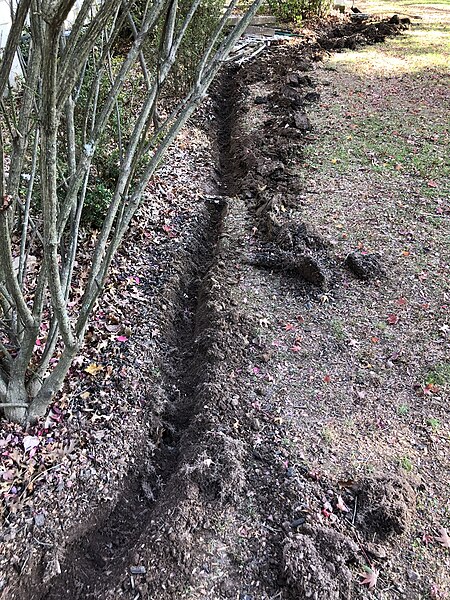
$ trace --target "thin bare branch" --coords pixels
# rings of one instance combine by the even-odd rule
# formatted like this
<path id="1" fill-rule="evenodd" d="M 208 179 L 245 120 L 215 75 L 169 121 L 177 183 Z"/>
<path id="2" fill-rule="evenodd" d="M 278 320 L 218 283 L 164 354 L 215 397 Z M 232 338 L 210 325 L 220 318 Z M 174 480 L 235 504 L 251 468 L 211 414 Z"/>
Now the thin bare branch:
<path id="1" fill-rule="evenodd" d="M 21 39 L 24 24 L 31 5 L 31 0 L 22 0 L 18 3 L 18 7 L 7 39 L 0 68 L 0 97 L 3 97 L 5 91 L 7 86 L 16 50 Z"/>

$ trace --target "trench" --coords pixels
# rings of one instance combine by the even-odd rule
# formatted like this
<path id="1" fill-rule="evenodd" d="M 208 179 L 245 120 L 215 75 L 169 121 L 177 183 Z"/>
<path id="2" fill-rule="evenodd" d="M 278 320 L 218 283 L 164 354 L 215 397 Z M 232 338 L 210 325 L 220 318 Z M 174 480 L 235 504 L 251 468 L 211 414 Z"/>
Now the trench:
<path id="1" fill-rule="evenodd" d="M 74 600 L 80 599 L 101 598 L 106 591 L 117 589 L 124 574 L 133 563 L 133 551 L 141 536 L 151 526 L 152 518 L 164 496 L 166 487 L 170 479 L 183 464 L 182 439 L 196 413 L 196 391 L 202 383 L 204 371 L 202 350 L 194 340 L 208 324 L 203 308 L 208 298 L 204 283 L 210 269 L 215 264 L 215 252 L 227 203 L 218 197 L 206 202 L 183 262 L 186 269 L 180 273 L 172 320 L 173 326 L 170 335 L 170 365 L 165 365 L 165 391 L 167 398 L 167 407 L 163 416 L 164 430 L 159 443 L 154 451 L 143 450 L 144 461 L 129 476 L 113 509 L 99 517 L 95 526 L 67 548 L 60 566 L 61 574 L 51 580 L 46 591 L 37 597 L 41 600 L 58 600 L 63 597 L 69 597 Z"/>

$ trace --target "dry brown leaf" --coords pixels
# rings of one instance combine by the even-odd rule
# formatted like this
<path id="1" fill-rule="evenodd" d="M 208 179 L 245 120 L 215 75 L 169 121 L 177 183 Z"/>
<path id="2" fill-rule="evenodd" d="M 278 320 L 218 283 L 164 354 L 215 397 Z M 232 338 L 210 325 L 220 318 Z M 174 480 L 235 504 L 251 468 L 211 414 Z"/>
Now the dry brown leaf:
<path id="1" fill-rule="evenodd" d="M 439 543 L 444 547 L 448 549 L 450 549 L 450 537 L 447 531 L 444 527 L 440 526 L 439 531 L 440 535 L 435 537 L 435 540 Z"/>
<path id="2" fill-rule="evenodd" d="M 89 373 L 87 374 L 95 375 L 104 370 L 104 366 L 103 365 L 99 365 L 95 363 L 91 363 L 88 367 L 85 368 L 85 372 Z"/>

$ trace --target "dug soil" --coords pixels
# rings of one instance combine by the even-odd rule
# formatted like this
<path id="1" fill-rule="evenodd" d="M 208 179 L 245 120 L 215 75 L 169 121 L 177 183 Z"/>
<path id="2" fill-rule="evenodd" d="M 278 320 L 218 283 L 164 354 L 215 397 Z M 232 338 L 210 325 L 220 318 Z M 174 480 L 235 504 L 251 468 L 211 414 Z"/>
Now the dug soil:
<path id="1" fill-rule="evenodd" d="M 449 555 L 444 541 L 449 518 L 449 469 L 446 424 L 448 345 L 448 287 L 432 283 L 448 276 L 448 257 L 429 250 L 431 271 L 425 279 L 414 263 L 402 261 L 396 243 L 386 240 L 396 218 L 396 201 L 420 203 L 422 211 L 436 213 L 434 202 L 409 189 L 376 188 L 362 166 L 348 187 L 348 177 L 338 173 L 324 184 L 317 166 L 307 167 L 304 153 L 345 117 L 345 74 L 327 67 L 325 51 L 382 41 L 386 35 L 400 33 L 396 25 L 334 22 L 272 47 L 248 64 L 226 68 L 194 124 L 186 131 L 151 185 L 147 203 L 118 260 L 91 333 L 90 350 L 79 361 L 73 383 L 34 434 L 42 441 L 38 474 L 26 479 L 27 465 L 21 467 L 22 487 L 6 496 L 3 528 L 2 599 L 107 599 L 321 600 L 369 598 L 444 598 L 449 588 Z M 10 425 L 2 449 L 19 464 L 24 432 Z M 419 237 L 414 216 L 400 227 Z M 426 377 L 429 372 L 441 374 L 438 382 Z M 353 221 L 337 227 L 351 211 Z M 367 203 L 376 212 L 367 220 Z M 448 216 L 440 203 L 442 220 Z"/>

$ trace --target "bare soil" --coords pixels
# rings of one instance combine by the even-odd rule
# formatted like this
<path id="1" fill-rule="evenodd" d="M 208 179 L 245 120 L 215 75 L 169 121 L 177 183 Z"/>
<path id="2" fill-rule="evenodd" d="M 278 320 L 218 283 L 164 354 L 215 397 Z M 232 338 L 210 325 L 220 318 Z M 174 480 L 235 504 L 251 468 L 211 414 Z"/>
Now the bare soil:
<path id="1" fill-rule="evenodd" d="M 398 29 L 393 25 L 342 24 L 336 21 L 288 44 L 277 45 L 246 66 L 226 70 L 197 120 L 171 153 L 149 193 L 148 202 L 115 267 L 87 356 L 74 376 L 76 381 L 54 408 L 58 423 L 41 425 L 40 469 L 34 486 L 23 476 L 20 501 L 7 496 L 3 526 L 2 599 L 205 599 L 224 600 L 402 598 L 445 598 L 450 586 L 448 550 L 436 540 L 439 528 L 449 526 L 448 391 L 448 256 L 441 229 L 435 234 L 436 250 L 408 262 L 399 257 L 398 231 L 414 231 L 414 243 L 424 248 L 429 230 L 416 227 L 417 213 L 398 209 L 399 202 L 419 202 L 422 211 L 448 218 L 448 207 L 432 198 L 413 195 L 404 180 L 379 182 L 362 164 L 338 175 L 310 159 L 315 147 L 326 160 L 330 131 L 354 132 L 344 113 L 332 110 L 349 90 L 349 75 L 323 61 L 325 50 L 378 42 Z M 5 459 L 24 463 L 19 451 L 24 433 L 11 426 Z M 124 329 L 129 339 L 124 345 L 103 343 L 102 330 L 114 336 Z M 361 584 L 369 569 L 380 575 L 373 590 Z M 85 366 L 104 366 L 95 374 L 85 374 Z"/>

